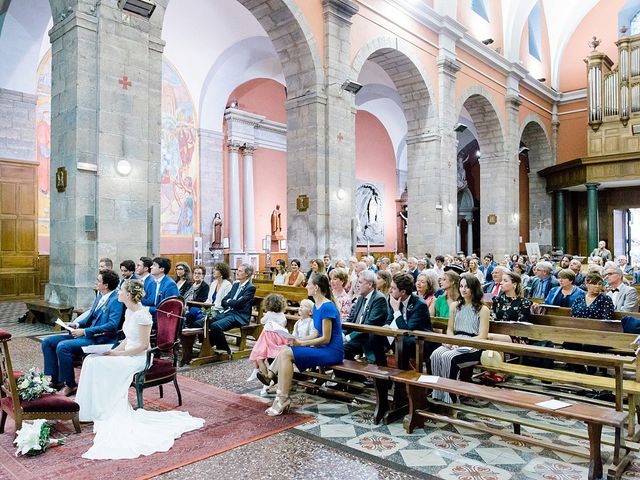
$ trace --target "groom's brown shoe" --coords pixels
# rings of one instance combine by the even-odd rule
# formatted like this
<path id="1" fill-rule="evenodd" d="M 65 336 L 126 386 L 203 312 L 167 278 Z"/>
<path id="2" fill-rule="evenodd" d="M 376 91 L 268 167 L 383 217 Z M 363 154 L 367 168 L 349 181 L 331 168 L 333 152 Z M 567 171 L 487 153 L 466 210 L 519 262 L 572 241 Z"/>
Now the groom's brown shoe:
<path id="1" fill-rule="evenodd" d="M 77 390 L 77 387 L 72 387 L 66 386 L 59 392 L 63 395 L 68 397 L 76 394 Z"/>

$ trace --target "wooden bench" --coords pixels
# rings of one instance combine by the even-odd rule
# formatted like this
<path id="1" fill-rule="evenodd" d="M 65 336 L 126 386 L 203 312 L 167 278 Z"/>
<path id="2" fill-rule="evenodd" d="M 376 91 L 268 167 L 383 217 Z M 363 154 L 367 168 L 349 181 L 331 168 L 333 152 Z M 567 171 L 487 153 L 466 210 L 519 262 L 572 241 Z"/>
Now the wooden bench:
<path id="1" fill-rule="evenodd" d="M 65 323 L 71 321 L 71 317 L 74 309 L 73 306 L 49 303 L 44 300 L 29 300 L 24 302 L 28 310 L 27 322 L 32 323 L 36 320 L 40 321 L 42 323 L 53 325 L 58 317 L 62 319 Z M 56 330 L 60 330 L 60 326 L 56 326 Z"/>
<path id="2" fill-rule="evenodd" d="M 571 317 L 571 308 L 564 307 L 550 306 L 545 305 L 546 309 L 546 315 L 561 316 L 567 317 Z M 632 312 L 614 311 L 614 320 L 619 320 L 625 316 L 630 316 L 640 318 L 640 312 Z"/>
<path id="3" fill-rule="evenodd" d="M 616 478 L 621 475 L 630 460 L 629 452 L 621 459 L 621 451 L 624 447 L 620 434 L 628 414 L 610 408 L 593 405 L 575 404 L 556 410 L 551 410 L 538 404 L 553 399 L 550 396 L 512 390 L 508 390 L 438 377 L 435 383 L 420 382 L 421 372 L 407 371 L 391 377 L 393 381 L 405 384 L 409 401 L 409 413 L 404 422 L 407 433 L 412 433 L 415 428 L 423 426 L 426 418 L 443 421 L 509 439 L 516 440 L 584 457 L 585 455 L 580 451 L 523 435 L 520 431 L 520 424 L 513 418 L 514 432 L 512 433 L 471 422 L 434 413 L 427 409 L 427 390 L 438 389 L 460 396 L 482 399 L 539 412 L 548 413 L 561 417 L 579 420 L 587 424 L 589 443 L 589 480 L 596 480 L 602 477 L 603 469 L 601 452 L 602 428 L 606 426 L 614 428 L 615 432 L 614 459 L 608 474 L 609 478 Z M 544 429 L 544 424 L 540 423 L 537 427 Z"/>

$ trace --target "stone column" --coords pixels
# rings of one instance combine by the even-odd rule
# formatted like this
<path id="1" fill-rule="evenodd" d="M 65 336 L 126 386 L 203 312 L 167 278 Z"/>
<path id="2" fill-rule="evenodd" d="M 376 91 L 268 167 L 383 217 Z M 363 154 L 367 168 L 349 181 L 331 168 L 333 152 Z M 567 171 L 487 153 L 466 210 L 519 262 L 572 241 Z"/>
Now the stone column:
<path id="1" fill-rule="evenodd" d="M 566 216 L 565 207 L 565 190 L 559 190 L 555 192 L 555 232 L 554 247 L 562 249 L 563 252 L 566 253 L 566 224 L 565 220 Z"/>
<path id="2" fill-rule="evenodd" d="M 216 212 L 222 217 L 224 213 L 223 157 L 224 139 L 224 133 L 200 129 L 199 134 L 200 160 L 200 220 L 203 242 L 203 263 L 207 270 L 206 282 L 210 283 L 213 264 L 217 261 L 221 261 L 222 257 L 215 260 L 209 248 L 213 240 L 213 219 Z"/>
<path id="3" fill-rule="evenodd" d="M 80 308 L 90 306 L 95 295 L 93 289 L 99 256 L 108 256 L 115 261 L 160 252 L 152 250 L 159 247 L 161 66 L 161 58 L 164 42 L 160 39 L 166 0 L 160 0 L 150 20 L 118 10 L 115 2 L 87 2 L 83 0 L 51 1 L 54 24 L 50 32 L 52 55 L 51 171 L 63 166 L 67 172 L 67 189 L 60 193 L 55 190 L 55 176 L 52 175 L 50 281 L 45 292 L 45 299 L 55 298 Z M 119 174 L 115 167 L 129 163 L 130 174 Z"/>
<path id="4" fill-rule="evenodd" d="M 461 223 L 460 219 L 457 220 L 456 231 L 456 251 L 452 253 L 456 253 L 462 250 L 461 245 Z"/>
<path id="5" fill-rule="evenodd" d="M 468 216 L 470 217 L 466 217 L 467 227 L 467 255 L 472 255 L 473 251 L 473 216 Z"/>
<path id="6" fill-rule="evenodd" d="M 241 223 L 240 221 L 241 217 L 240 178 L 239 167 L 239 152 L 241 145 L 234 143 L 228 144 L 229 160 L 229 196 L 230 200 L 228 212 L 230 216 L 229 223 L 230 253 L 237 254 L 242 252 Z"/>
<path id="7" fill-rule="evenodd" d="M 243 233 L 244 243 L 244 251 L 248 253 L 256 253 L 255 242 L 255 220 L 254 197 L 253 162 L 253 153 L 256 147 L 250 146 L 246 146 L 242 149 L 243 159 L 243 179 L 244 207 L 243 211 L 244 227 Z"/>
<path id="8" fill-rule="evenodd" d="M 586 183 L 587 195 L 587 256 L 598 246 L 599 238 L 598 213 L 598 183 Z"/>

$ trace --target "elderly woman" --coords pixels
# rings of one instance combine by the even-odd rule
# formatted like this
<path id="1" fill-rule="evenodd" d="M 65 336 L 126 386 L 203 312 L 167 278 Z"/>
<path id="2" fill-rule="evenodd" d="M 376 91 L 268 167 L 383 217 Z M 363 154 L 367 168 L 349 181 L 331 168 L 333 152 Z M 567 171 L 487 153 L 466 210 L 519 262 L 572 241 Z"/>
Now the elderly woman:
<path id="1" fill-rule="evenodd" d="M 389 290 L 391 285 L 392 277 L 391 273 L 387 270 L 379 270 L 376 275 L 377 275 L 376 286 L 379 291 L 387 298 L 389 297 Z"/>
<path id="2" fill-rule="evenodd" d="M 349 317 L 352 304 L 351 297 L 345 289 L 349 279 L 347 270 L 343 268 L 335 268 L 329 273 L 331 291 L 340 314 L 341 321 L 346 321 Z"/>
<path id="3" fill-rule="evenodd" d="M 432 270 L 424 270 L 418 274 L 416 281 L 416 292 L 418 296 L 424 300 L 430 310 L 436 299 L 435 294 L 439 287 L 438 286 L 439 283 L 437 273 Z"/>
<path id="4" fill-rule="evenodd" d="M 439 317 L 448 318 L 451 304 L 459 300 L 460 293 L 459 289 L 460 275 L 453 270 L 447 270 L 443 275 L 440 281 L 440 285 L 445 292 L 437 298 L 430 308 L 430 313 L 431 317 Z"/>
<path id="5" fill-rule="evenodd" d="M 611 298 L 604 293 L 604 281 L 601 275 L 595 272 L 587 273 L 585 281 L 587 288 L 587 292 L 584 296 L 580 296 L 575 299 L 571 308 L 571 317 L 598 319 L 606 320 L 614 318 L 614 306 Z"/>
<path id="6" fill-rule="evenodd" d="M 343 338 L 339 313 L 333 302 L 328 277 L 323 274 L 314 274 L 310 279 L 307 285 L 307 292 L 314 299 L 313 318 L 314 327 L 318 334 L 303 338 L 290 340 L 291 347 L 285 347 L 278 355 L 270 367 L 267 374 L 258 373 L 258 377 L 262 383 L 268 386 L 272 381 L 277 383 L 277 395 L 271 407 L 265 411 L 270 416 L 280 415 L 289 409 L 291 402 L 289 396 L 293 375 L 293 369 L 294 363 L 300 371 L 313 367 L 331 365 L 342 362 L 344 358 Z"/>
<path id="7" fill-rule="evenodd" d="M 578 297 L 584 297 L 585 293 L 579 288 L 574 285 L 574 282 L 576 277 L 573 271 L 569 269 L 562 269 L 557 273 L 557 278 L 560 285 L 551 289 L 544 301 L 545 304 L 571 308 Z"/>

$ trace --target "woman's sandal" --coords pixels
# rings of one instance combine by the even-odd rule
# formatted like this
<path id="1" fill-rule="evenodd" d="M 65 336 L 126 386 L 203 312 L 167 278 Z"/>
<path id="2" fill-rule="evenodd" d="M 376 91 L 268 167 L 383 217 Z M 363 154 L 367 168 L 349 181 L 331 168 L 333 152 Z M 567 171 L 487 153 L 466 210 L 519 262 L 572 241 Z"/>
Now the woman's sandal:
<path id="1" fill-rule="evenodd" d="M 258 380 L 266 386 L 270 386 L 271 382 L 276 383 L 277 383 L 277 374 L 270 370 L 269 369 L 267 375 L 264 374 L 260 371 L 257 372 L 257 376 Z"/>

